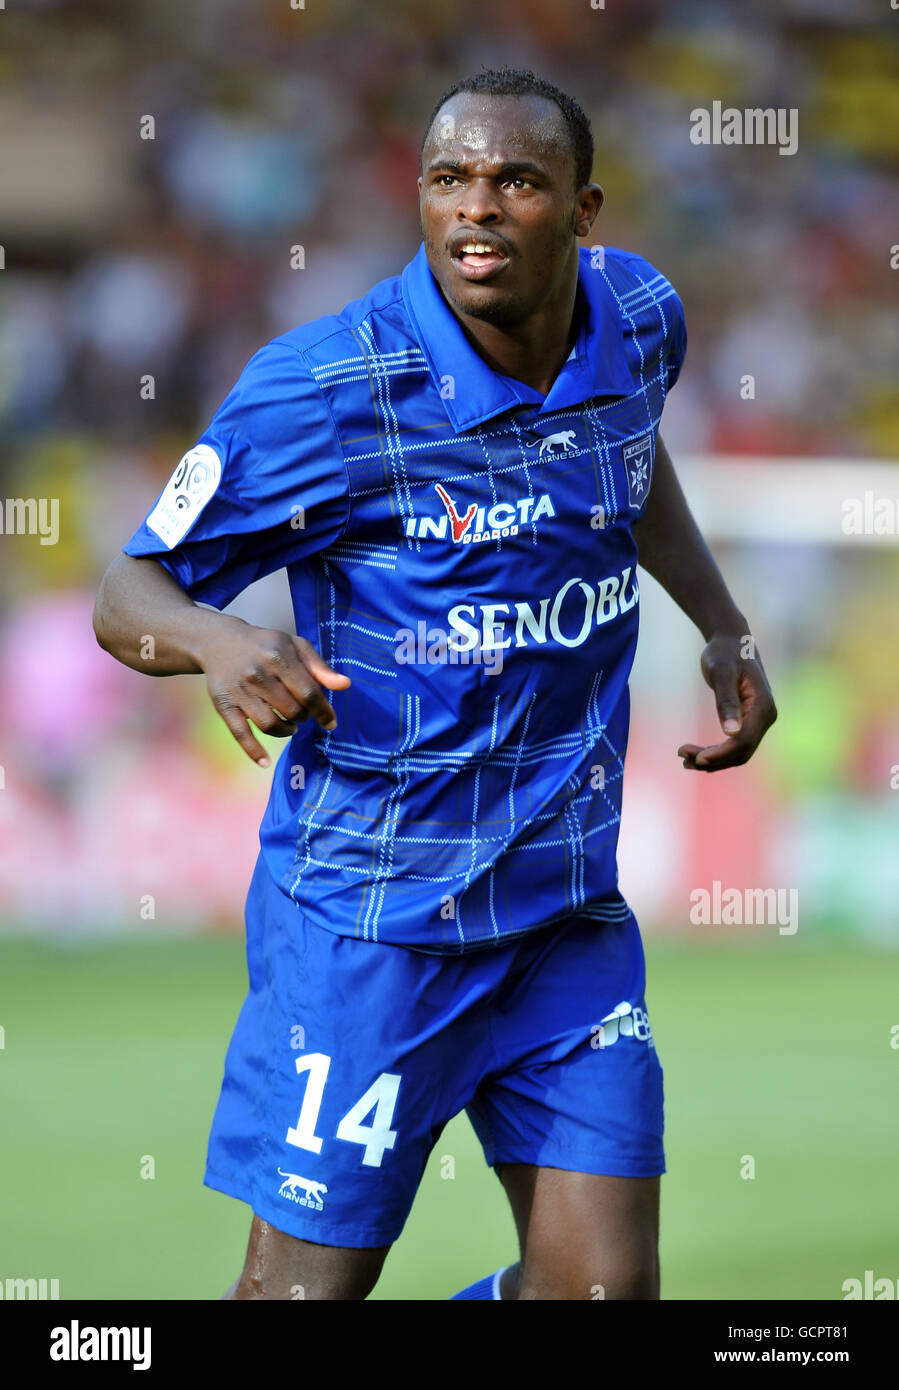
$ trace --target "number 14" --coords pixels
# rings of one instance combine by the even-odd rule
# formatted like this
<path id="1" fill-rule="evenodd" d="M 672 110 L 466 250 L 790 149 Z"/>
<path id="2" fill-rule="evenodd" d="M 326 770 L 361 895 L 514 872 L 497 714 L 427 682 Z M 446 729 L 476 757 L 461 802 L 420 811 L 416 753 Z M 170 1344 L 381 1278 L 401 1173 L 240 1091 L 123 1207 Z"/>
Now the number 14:
<path id="1" fill-rule="evenodd" d="M 395 1108 L 401 1076 L 382 1072 L 372 1085 L 341 1119 L 336 1130 L 336 1138 L 363 1145 L 362 1165 L 381 1166 L 384 1150 L 393 1147 L 398 1133 L 390 1128 Z M 286 1138 L 287 1143 L 315 1153 L 321 1153 L 323 1139 L 314 1133 L 320 1110 L 331 1058 L 325 1054 L 313 1053 L 296 1059 L 297 1074 L 308 1073 L 306 1090 L 296 1127 L 288 1128 Z M 361 1123 L 373 1108 L 374 1114 L 372 1123 L 366 1126 Z"/>

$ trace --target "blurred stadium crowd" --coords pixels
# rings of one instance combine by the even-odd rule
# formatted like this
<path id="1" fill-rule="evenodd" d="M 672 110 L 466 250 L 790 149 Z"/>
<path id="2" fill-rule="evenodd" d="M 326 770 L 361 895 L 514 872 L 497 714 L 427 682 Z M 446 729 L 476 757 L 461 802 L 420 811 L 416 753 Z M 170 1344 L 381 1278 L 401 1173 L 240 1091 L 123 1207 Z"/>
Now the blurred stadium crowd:
<path id="1" fill-rule="evenodd" d="M 298 323 L 334 310 L 407 262 L 419 244 L 415 182 L 422 125 L 441 89 L 484 64 L 528 65 L 578 96 L 595 124 L 597 177 L 608 199 L 594 240 L 641 251 L 673 280 L 685 303 L 691 346 L 663 431 L 673 452 L 896 458 L 899 429 L 891 244 L 897 240 L 895 162 L 899 140 L 899 62 L 879 4 L 792 0 L 752 5 L 640 0 L 594 8 L 585 0 L 449 0 L 310 3 L 295 10 L 287 0 L 131 0 L 29 0 L 3 14 L 0 101 L 3 273 L 0 280 L 0 495 L 60 498 L 60 541 L 1 537 L 0 757 L 7 777 L 1 812 L 0 911 L 8 920 L 91 927 L 141 921 L 135 902 L 142 883 L 161 884 L 167 920 L 234 922 L 250 869 L 265 790 L 190 681 L 150 681 L 120 668 L 94 646 L 89 617 L 97 580 L 258 346 Z M 873 745 L 899 763 L 891 678 L 898 638 L 885 639 L 879 612 L 872 637 L 827 629 L 815 584 L 795 582 L 791 631 L 817 634 L 807 651 L 784 648 L 783 682 L 806 690 L 825 746 L 839 717 L 840 751 L 822 754 L 798 722 L 781 768 L 765 795 L 859 797 L 873 817 L 881 763 L 868 786 L 859 770 Z M 712 104 L 799 108 L 799 152 L 695 145 L 689 140 L 691 109 Z M 895 554 L 881 552 L 875 565 L 847 566 L 846 583 L 870 618 L 866 596 L 896 582 Z M 290 622 L 284 587 L 268 589 L 267 621 Z M 861 692 L 843 673 L 863 647 Z M 752 374 L 756 399 L 740 399 L 739 380 Z M 303 246 L 305 269 L 291 268 L 294 247 Z M 638 687 L 635 731 L 647 698 Z"/>

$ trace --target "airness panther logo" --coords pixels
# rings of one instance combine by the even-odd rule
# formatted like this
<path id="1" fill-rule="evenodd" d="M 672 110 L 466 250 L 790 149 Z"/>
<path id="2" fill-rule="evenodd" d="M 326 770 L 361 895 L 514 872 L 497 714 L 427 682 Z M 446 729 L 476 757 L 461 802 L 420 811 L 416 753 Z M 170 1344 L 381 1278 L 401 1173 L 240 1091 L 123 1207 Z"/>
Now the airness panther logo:
<path id="1" fill-rule="evenodd" d="M 279 1166 L 277 1171 L 284 1178 L 277 1195 L 314 1210 L 320 1211 L 324 1209 L 321 1194 L 327 1193 L 328 1187 L 323 1183 L 307 1179 L 299 1175 L 281 1170 Z M 298 1194 L 298 1189 L 302 1189 L 303 1195 Z"/>
<path id="2" fill-rule="evenodd" d="M 541 460 L 547 455 L 553 457 L 559 454 L 577 453 L 574 430 L 563 430 L 544 437 L 540 442 L 538 456 Z M 527 447 L 534 447 L 538 441 L 534 441 Z"/>

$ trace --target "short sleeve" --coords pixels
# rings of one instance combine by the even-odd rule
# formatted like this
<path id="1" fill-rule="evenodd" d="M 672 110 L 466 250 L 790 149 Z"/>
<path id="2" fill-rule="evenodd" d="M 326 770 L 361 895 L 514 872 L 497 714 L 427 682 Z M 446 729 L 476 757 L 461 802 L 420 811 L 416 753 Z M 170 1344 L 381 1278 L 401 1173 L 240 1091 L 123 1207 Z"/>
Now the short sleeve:
<path id="1" fill-rule="evenodd" d="M 687 335 L 684 310 L 680 297 L 675 293 L 671 298 L 672 312 L 666 343 L 667 390 L 671 389 L 677 382 L 686 353 L 687 345 Z"/>
<path id="2" fill-rule="evenodd" d="M 148 516 L 123 548 L 127 555 L 157 559 L 192 599 L 223 608 L 253 581 L 326 548 L 340 537 L 347 521 L 349 491 L 343 455 L 327 403 L 298 349 L 274 340 L 254 355 L 195 447 L 182 458 Z"/>

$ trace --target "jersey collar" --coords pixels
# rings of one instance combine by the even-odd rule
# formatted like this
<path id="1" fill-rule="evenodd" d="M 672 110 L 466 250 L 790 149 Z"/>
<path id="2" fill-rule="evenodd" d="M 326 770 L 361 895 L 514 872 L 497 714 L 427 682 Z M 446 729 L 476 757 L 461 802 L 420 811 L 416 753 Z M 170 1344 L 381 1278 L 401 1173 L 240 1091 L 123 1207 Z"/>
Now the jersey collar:
<path id="1" fill-rule="evenodd" d="M 534 403 L 536 397 L 510 379 L 494 372 L 469 343 L 429 269 L 423 242 L 414 258 L 402 271 L 402 290 L 405 307 L 454 430 L 459 433 L 514 407 Z M 577 405 L 594 396 L 629 396 L 638 386 L 627 362 L 621 309 L 602 269 L 591 267 L 590 248 L 580 248 L 579 285 L 586 311 L 575 347 L 536 413 L 545 414 Z M 447 392 L 447 378 L 452 378 L 453 394 Z"/>

